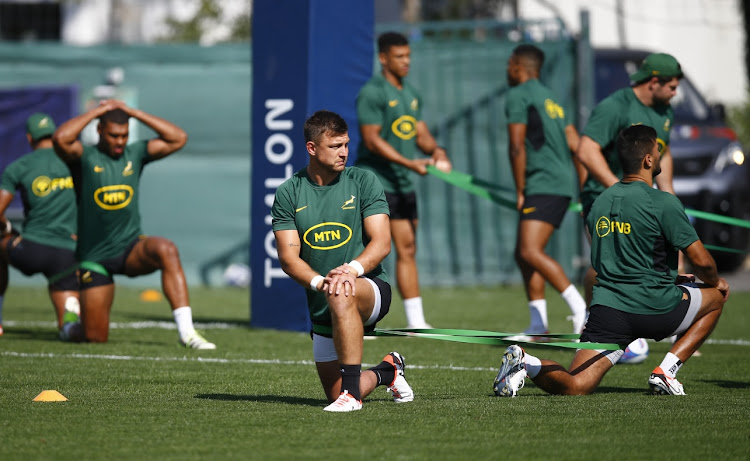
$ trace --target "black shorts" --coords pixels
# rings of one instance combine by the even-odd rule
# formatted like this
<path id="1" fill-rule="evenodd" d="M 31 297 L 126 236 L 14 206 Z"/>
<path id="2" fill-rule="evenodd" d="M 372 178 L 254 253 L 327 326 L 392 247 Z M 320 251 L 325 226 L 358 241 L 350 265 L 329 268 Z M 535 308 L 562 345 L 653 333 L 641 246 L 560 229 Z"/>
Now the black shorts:
<path id="1" fill-rule="evenodd" d="M 532 195 L 525 197 L 524 203 L 521 211 L 519 212 L 520 220 L 538 220 L 552 224 L 555 228 L 559 227 L 568 209 L 571 198 L 562 196 L 552 195 Z"/>
<path id="2" fill-rule="evenodd" d="M 73 290 L 78 291 L 78 281 L 76 273 L 76 262 L 74 250 L 65 249 L 34 242 L 20 236 L 8 241 L 7 248 L 10 264 L 27 276 L 42 273 L 47 278 L 50 289 L 54 291 Z"/>
<path id="3" fill-rule="evenodd" d="M 624 348 L 635 339 L 642 338 L 653 339 L 659 341 L 674 334 L 685 318 L 691 303 L 691 296 L 689 291 L 683 287 L 679 288 L 687 295 L 687 299 L 683 299 L 673 310 L 664 314 L 650 315 L 629 313 L 606 306 L 600 305 L 591 305 L 589 316 L 580 338 L 580 342 L 615 343 Z"/>
<path id="4" fill-rule="evenodd" d="M 415 220 L 418 218 L 417 211 L 417 202 L 416 193 L 412 192 L 403 194 L 393 194 L 385 192 L 387 202 L 389 206 L 390 215 L 390 219 L 402 219 Z"/>
<path id="5" fill-rule="evenodd" d="M 80 286 L 82 290 L 99 286 L 108 285 L 114 283 L 113 275 L 118 274 L 124 274 L 125 262 L 130 253 L 134 247 L 142 238 L 138 237 L 128 244 L 124 250 L 119 255 L 100 261 L 83 261 L 80 263 L 79 278 Z"/>

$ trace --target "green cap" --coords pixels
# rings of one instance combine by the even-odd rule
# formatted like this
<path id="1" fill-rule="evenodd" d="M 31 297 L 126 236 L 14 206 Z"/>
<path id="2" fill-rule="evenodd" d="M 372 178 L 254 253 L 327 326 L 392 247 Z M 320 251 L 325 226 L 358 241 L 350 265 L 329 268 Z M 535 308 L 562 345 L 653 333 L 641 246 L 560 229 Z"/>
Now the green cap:
<path id="1" fill-rule="evenodd" d="M 671 55 L 664 53 L 654 53 L 647 56 L 643 61 L 639 69 L 629 77 L 632 82 L 640 82 L 653 77 L 682 77 L 683 75 L 679 62 Z"/>
<path id="2" fill-rule="evenodd" d="M 54 121 L 50 116 L 44 113 L 33 113 L 27 120 L 26 127 L 27 131 L 31 136 L 32 140 L 35 141 L 45 137 L 50 136 L 55 132 L 56 128 Z"/>

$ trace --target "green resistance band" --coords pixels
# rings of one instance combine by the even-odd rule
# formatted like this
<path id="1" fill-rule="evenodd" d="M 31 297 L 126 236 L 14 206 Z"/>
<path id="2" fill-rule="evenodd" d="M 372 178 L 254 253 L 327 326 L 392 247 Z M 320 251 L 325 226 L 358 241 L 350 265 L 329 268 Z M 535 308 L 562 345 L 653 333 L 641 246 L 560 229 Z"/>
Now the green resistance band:
<path id="1" fill-rule="evenodd" d="M 477 179 L 468 174 L 455 171 L 448 173 L 441 171 L 431 165 L 426 167 L 429 173 L 443 180 L 448 183 L 465 190 L 473 194 L 512 209 L 515 209 L 516 203 L 512 200 L 499 196 L 496 191 L 512 193 L 514 190 Z M 740 227 L 750 228 L 750 221 L 687 208 L 685 211 L 687 215 L 697 218 Z M 746 254 L 746 251 L 713 245 L 704 245 L 711 250 L 730 252 L 741 254 Z M 582 212 L 582 205 L 577 202 L 569 204 L 568 210 L 574 212 Z"/>
<path id="2" fill-rule="evenodd" d="M 518 333 L 503 333 L 475 330 L 451 329 L 381 329 L 377 328 L 367 336 L 392 336 L 415 337 L 439 340 L 474 344 L 495 345 L 503 345 L 520 344 L 527 347 L 550 347 L 561 348 L 603 350 L 617 350 L 622 349 L 621 345 L 609 343 L 582 343 L 574 342 L 580 336 L 576 334 L 545 334 L 533 335 L 544 339 L 537 341 L 524 341 L 516 339 Z M 558 341 L 567 339 L 569 341 Z"/>

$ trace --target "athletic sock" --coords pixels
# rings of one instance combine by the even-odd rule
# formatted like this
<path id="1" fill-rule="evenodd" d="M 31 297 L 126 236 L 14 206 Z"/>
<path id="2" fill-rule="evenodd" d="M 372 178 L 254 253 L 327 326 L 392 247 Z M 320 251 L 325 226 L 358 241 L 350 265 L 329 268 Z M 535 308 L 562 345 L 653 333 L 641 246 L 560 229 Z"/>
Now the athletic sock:
<path id="1" fill-rule="evenodd" d="M 562 298 L 565 300 L 574 315 L 585 315 L 586 305 L 585 301 L 575 286 L 571 283 L 561 294 Z"/>
<path id="2" fill-rule="evenodd" d="M 173 310 L 173 314 L 177 327 L 179 335 L 182 340 L 185 340 L 195 331 L 192 316 L 192 311 L 190 306 L 184 306 Z"/>
<path id="3" fill-rule="evenodd" d="M 361 369 L 361 364 L 349 365 L 342 364 L 340 367 L 342 378 L 342 383 L 341 392 L 345 391 L 352 395 L 356 400 L 361 401 L 360 383 Z"/>
<path id="4" fill-rule="evenodd" d="M 426 326 L 426 322 L 424 317 L 422 299 L 421 297 L 415 297 L 413 298 L 405 299 L 403 300 L 407 323 L 410 326 L 418 328 Z"/>
<path id="5" fill-rule="evenodd" d="M 670 378 L 674 378 L 681 367 L 683 363 L 677 356 L 670 352 L 668 352 L 659 366 L 666 377 Z"/>
<path id="6" fill-rule="evenodd" d="M 540 359 L 525 352 L 524 357 L 525 367 L 527 374 L 528 378 L 533 378 L 537 376 L 541 369 L 542 364 Z"/>
<path id="7" fill-rule="evenodd" d="M 373 372 L 374 372 L 377 377 L 377 386 L 385 385 L 386 386 L 390 386 L 393 382 L 395 378 L 396 374 L 396 369 L 393 363 L 387 361 L 383 361 L 376 366 L 368 369 Z"/>
<path id="8" fill-rule="evenodd" d="M 528 304 L 531 320 L 529 330 L 538 330 L 546 332 L 548 330 L 547 315 L 547 304 L 545 299 L 530 300 Z"/>

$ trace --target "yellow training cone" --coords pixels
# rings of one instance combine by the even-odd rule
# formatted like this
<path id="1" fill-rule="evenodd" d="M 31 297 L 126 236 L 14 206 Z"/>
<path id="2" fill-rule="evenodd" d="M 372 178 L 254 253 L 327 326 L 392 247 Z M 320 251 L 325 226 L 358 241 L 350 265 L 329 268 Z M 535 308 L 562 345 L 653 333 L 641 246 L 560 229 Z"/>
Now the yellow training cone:
<path id="1" fill-rule="evenodd" d="M 67 401 L 68 399 L 56 390 L 44 390 L 32 400 L 34 401 L 40 401 L 44 402 L 57 401 Z"/>
<path id="2" fill-rule="evenodd" d="M 161 301 L 162 297 L 161 293 L 159 291 L 152 289 L 146 289 L 140 293 L 140 297 L 141 301 L 148 302 L 156 302 Z"/>

